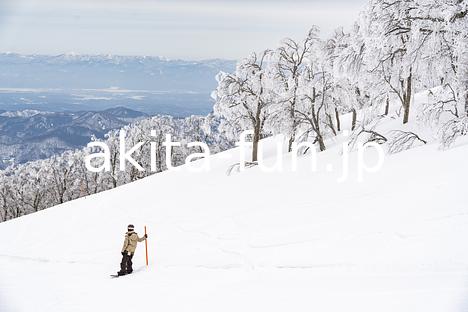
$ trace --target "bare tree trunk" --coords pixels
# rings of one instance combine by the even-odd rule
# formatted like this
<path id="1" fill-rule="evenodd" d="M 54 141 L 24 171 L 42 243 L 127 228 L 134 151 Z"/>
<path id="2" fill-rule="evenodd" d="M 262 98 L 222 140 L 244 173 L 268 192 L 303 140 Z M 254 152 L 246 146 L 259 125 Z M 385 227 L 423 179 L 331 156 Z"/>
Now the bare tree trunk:
<path id="1" fill-rule="evenodd" d="M 325 151 L 326 148 L 324 142 L 323 138 L 321 134 L 317 134 L 317 139 L 316 137 L 318 144 L 319 142 L 319 147 L 320 151 Z"/>
<path id="2" fill-rule="evenodd" d="M 155 159 L 156 167 L 156 172 L 160 172 L 163 171 L 162 164 L 162 158 L 163 160 L 162 151 L 162 142 L 163 144 L 162 133 L 160 132 L 159 131 L 156 143 Z"/>
<path id="3" fill-rule="evenodd" d="M 410 73 L 407 79 L 406 87 L 406 91 L 403 97 L 404 102 L 403 105 L 404 111 L 403 124 L 406 124 L 409 120 L 410 106 L 411 102 L 412 88 L 412 75 L 411 70 L 410 68 Z"/>
<path id="4" fill-rule="evenodd" d="M 157 172 L 161 172 L 162 170 L 162 163 L 161 146 L 163 145 L 159 144 L 158 145 L 156 149 L 156 168 Z"/>
<path id="5" fill-rule="evenodd" d="M 337 108 L 335 108 L 335 115 L 337 126 L 337 131 L 340 132 L 341 130 L 341 125 L 340 116 Z"/>
<path id="6" fill-rule="evenodd" d="M 1 197 L 0 197 L 2 201 L 2 204 L 0 208 L 0 222 L 6 221 L 7 219 L 7 200 L 5 195 L 4 197 L 3 193 Z"/>
<path id="7" fill-rule="evenodd" d="M 387 116 L 389 112 L 389 98 L 387 95 L 386 102 L 386 103 L 384 115 Z"/>
<path id="8" fill-rule="evenodd" d="M 312 117 L 310 121 L 312 128 L 314 131 L 316 135 L 316 142 L 318 142 L 320 151 L 324 151 L 326 148 L 324 142 L 323 137 L 321 133 L 319 118 L 315 111 L 315 104 L 312 104 L 311 111 L 311 113 Z M 314 96 L 314 103 L 315 101 L 315 94 Z"/>
<path id="9" fill-rule="evenodd" d="M 296 135 L 293 135 L 295 134 L 291 135 L 288 141 L 288 152 L 291 152 L 292 150 L 292 146 L 294 142 L 294 136 Z"/>
<path id="10" fill-rule="evenodd" d="M 39 211 L 40 205 L 42 201 L 42 196 L 40 192 L 37 192 L 35 195 L 32 205 L 32 207 L 35 212 Z"/>
<path id="11" fill-rule="evenodd" d="M 58 169 L 53 168 L 54 185 L 56 194 L 56 198 L 59 204 L 61 204 L 65 202 L 65 194 L 67 191 L 68 187 L 67 182 L 69 170 L 67 169 L 62 172 Z"/>
<path id="12" fill-rule="evenodd" d="M 409 102 L 408 104 L 405 99 L 405 102 L 405 103 L 403 107 L 404 109 L 403 124 L 406 124 L 409 120 L 409 113 L 410 107 Z"/>
<path id="13" fill-rule="evenodd" d="M 295 117 L 296 119 L 295 112 L 295 105 L 296 103 L 295 98 L 291 104 L 291 112 L 292 126 L 292 130 L 291 135 L 289 139 L 288 146 L 288 152 L 291 152 L 292 150 L 292 145 L 295 140 L 296 130 L 296 122 Z"/>
<path id="14" fill-rule="evenodd" d="M 97 182 L 99 178 L 99 175 L 97 173 L 93 173 L 92 176 L 93 186 L 90 192 L 90 194 L 96 194 L 98 192 L 99 186 Z M 100 183 L 103 184 L 105 183 Z"/>
<path id="15" fill-rule="evenodd" d="M 468 90 L 466 90 L 465 93 L 465 112 L 468 117 Z"/>
<path id="16" fill-rule="evenodd" d="M 333 122 L 331 115 L 327 114 L 326 113 L 328 120 L 328 125 L 332 131 L 335 136 L 337 135 L 337 133 L 334 127 Z"/>
<path id="17" fill-rule="evenodd" d="M 353 108 L 352 111 L 352 121 L 351 130 L 354 130 L 356 125 L 357 113 L 355 108 Z"/>
<path id="18" fill-rule="evenodd" d="M 259 135 L 259 131 L 257 127 L 256 126 L 254 130 L 253 141 L 252 158 L 252 162 L 256 162 L 258 159 L 258 153 Z"/>
<path id="19" fill-rule="evenodd" d="M 254 130 L 253 139 L 252 158 L 252 162 L 256 162 L 258 159 L 258 146 L 260 138 L 261 126 L 260 114 L 261 112 L 261 105 L 259 104 L 258 103 L 256 112 Z"/>
<path id="20" fill-rule="evenodd" d="M 295 130 L 293 127 L 291 135 L 288 141 L 288 152 L 291 152 L 292 150 L 292 146 L 295 139 Z"/>
<path id="21" fill-rule="evenodd" d="M 118 182 L 116 177 L 117 173 L 117 160 L 118 158 L 117 153 L 117 149 L 115 149 L 111 157 L 111 175 L 113 188 L 116 188 Z"/>

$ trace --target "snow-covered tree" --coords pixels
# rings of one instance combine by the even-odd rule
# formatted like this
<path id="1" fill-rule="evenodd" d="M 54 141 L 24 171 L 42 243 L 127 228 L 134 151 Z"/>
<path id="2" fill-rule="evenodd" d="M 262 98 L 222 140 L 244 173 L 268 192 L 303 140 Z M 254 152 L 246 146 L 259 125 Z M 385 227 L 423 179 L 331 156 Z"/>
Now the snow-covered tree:
<path id="1" fill-rule="evenodd" d="M 324 151 L 326 148 L 324 139 L 327 133 L 337 134 L 336 132 L 332 118 L 336 108 L 336 100 L 333 90 L 335 86 L 332 73 L 327 60 L 324 48 L 308 57 L 306 69 L 299 79 L 298 92 L 300 99 L 296 105 L 295 114 L 299 122 L 305 130 L 304 134 L 308 137 L 312 135 L 313 142 L 318 144 L 320 151 Z"/>
<path id="2" fill-rule="evenodd" d="M 269 109 L 274 100 L 274 96 L 272 82 L 272 71 L 268 61 L 271 52 L 267 50 L 259 54 L 253 53 L 249 57 L 244 59 L 237 64 L 235 72 L 231 74 L 222 72 L 217 75 L 218 86 L 213 95 L 215 99 L 214 112 L 217 116 L 223 117 L 231 134 L 238 134 L 239 130 L 245 130 L 252 129 L 254 132 L 253 137 L 252 162 L 257 161 L 258 143 L 261 138 L 264 134 L 264 129 L 265 123 L 270 114 Z"/>
<path id="3" fill-rule="evenodd" d="M 162 143 L 165 139 L 165 134 L 171 134 L 175 140 L 187 142 L 196 141 L 206 142 L 210 147 L 210 152 L 219 152 L 232 146 L 232 142 L 227 139 L 224 134 L 217 131 L 217 125 L 221 122 L 217 117 L 210 115 L 206 117 L 194 116 L 179 119 L 168 116 L 157 116 L 142 120 L 124 128 L 126 135 L 127 145 L 132 146 L 139 141 L 144 143 L 139 150 L 132 155 L 135 160 L 147 170 L 141 172 L 128 166 L 125 171 L 120 171 L 119 130 L 111 131 L 103 141 L 109 147 L 110 155 L 110 171 L 92 172 L 87 170 L 84 160 L 86 155 L 95 151 L 89 147 L 74 151 L 68 151 L 50 158 L 10 167 L 0 172 L 0 222 L 38 211 L 74 199 L 103 191 L 167 169 L 165 165 L 165 148 Z M 187 156 L 195 151 L 185 146 L 173 150 L 172 161 L 175 166 L 183 164 Z M 151 150 L 150 142 L 156 143 L 156 170 L 151 169 Z M 93 166 L 98 167 L 102 164 L 102 159 L 92 159 Z M 156 136 L 151 135 L 151 130 L 155 130 Z"/>
<path id="4" fill-rule="evenodd" d="M 421 48 L 424 56 L 424 66 L 419 69 L 426 88 L 430 90 L 431 101 L 424 106 L 423 118 L 436 128 L 440 125 L 441 144 L 447 148 L 459 135 L 466 135 L 468 110 L 468 5 L 466 1 L 456 0 L 438 0 L 434 1 L 422 0 L 416 0 L 417 5 L 414 10 L 412 17 L 419 30 L 420 35 L 424 36 L 426 44 Z"/>
<path id="5" fill-rule="evenodd" d="M 297 130 L 300 123 L 300 118 L 296 113 L 300 95 L 299 92 L 299 85 L 302 76 L 307 75 L 307 62 L 309 61 L 314 50 L 319 48 L 319 29 L 315 26 L 310 29 L 305 38 L 301 41 L 296 41 L 290 38 L 284 39 L 274 53 L 274 61 L 271 63 L 275 70 L 274 82 L 275 90 L 277 94 L 276 101 L 277 106 L 271 118 L 271 122 L 273 129 L 284 134 L 288 137 L 288 151 L 291 151 L 292 145 L 296 138 Z"/>
<path id="6" fill-rule="evenodd" d="M 412 9 L 414 6 L 414 0 L 372 0 L 367 11 L 367 17 L 369 26 L 367 27 L 368 33 L 366 37 L 366 57 L 365 61 L 368 67 L 369 71 L 374 72 L 385 82 L 392 93 L 400 102 L 403 110 L 403 124 L 409 122 L 410 107 L 414 91 L 415 73 L 420 58 L 419 49 L 419 42 L 416 42 L 414 35 L 415 31 L 411 14 Z"/>

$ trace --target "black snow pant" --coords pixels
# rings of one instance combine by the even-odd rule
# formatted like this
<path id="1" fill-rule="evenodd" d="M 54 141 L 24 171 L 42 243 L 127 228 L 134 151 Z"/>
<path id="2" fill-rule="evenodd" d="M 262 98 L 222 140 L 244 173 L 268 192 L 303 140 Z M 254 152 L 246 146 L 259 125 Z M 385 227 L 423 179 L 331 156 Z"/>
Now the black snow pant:
<path id="1" fill-rule="evenodd" d="M 124 252 L 123 255 L 122 260 L 120 265 L 121 269 L 119 273 L 119 275 L 129 274 L 133 272 L 132 265 L 133 264 L 132 261 L 133 253 L 129 255 L 128 252 Z"/>

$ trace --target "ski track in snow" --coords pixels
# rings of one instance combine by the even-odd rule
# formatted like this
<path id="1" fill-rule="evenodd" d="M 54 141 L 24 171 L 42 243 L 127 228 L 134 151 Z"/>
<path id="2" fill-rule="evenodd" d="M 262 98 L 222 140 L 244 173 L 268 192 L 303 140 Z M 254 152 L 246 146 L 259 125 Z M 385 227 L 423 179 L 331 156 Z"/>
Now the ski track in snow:
<path id="1" fill-rule="evenodd" d="M 0 312 L 53 312 L 153 310 L 158 311 L 284 311 L 435 312 L 468 311 L 468 248 L 464 247 L 463 238 L 468 236 L 468 208 L 462 198 L 465 184 L 439 181 L 459 181 L 460 174 L 468 171 L 467 144 L 442 153 L 430 145 L 388 157 L 382 172 L 369 176 L 361 185 L 353 181 L 340 184 L 322 173 L 315 174 L 297 173 L 267 174 L 253 168 L 231 176 L 224 175 L 230 161 L 222 154 L 212 156 L 212 171 L 206 173 L 164 172 L 118 188 L 0 224 Z M 131 222 L 135 224 L 140 235 L 144 224 L 149 228 L 149 268 L 144 265 L 144 245 L 140 244 L 133 260 L 135 273 L 115 280 L 108 277 L 119 269 L 120 251 L 125 225 Z M 338 151 L 331 149 L 319 155 L 322 160 L 338 161 Z M 308 167 L 308 158 L 299 158 L 299 166 Z M 201 194 L 210 198 L 202 205 L 199 200 Z M 135 294 L 134 300 L 127 301 L 129 291 Z M 224 152 L 235 157 L 237 150 Z"/>

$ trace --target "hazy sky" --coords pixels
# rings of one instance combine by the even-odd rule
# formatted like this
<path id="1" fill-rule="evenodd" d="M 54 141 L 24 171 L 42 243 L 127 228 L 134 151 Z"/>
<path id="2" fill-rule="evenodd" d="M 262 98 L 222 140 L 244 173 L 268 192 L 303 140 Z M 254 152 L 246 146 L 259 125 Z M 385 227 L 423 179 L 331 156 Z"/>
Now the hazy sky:
<path id="1" fill-rule="evenodd" d="M 70 52 L 93 54 L 149 55 L 188 59 L 222 58 L 237 59 L 253 51 L 276 47 L 283 37 L 301 38 L 313 24 L 318 25 L 326 35 L 339 25 L 349 27 L 363 8 L 368 0 L 269 0 L 129 0 L 0 0 L 0 52 L 8 52 L 48 54 L 58 54 Z"/>

